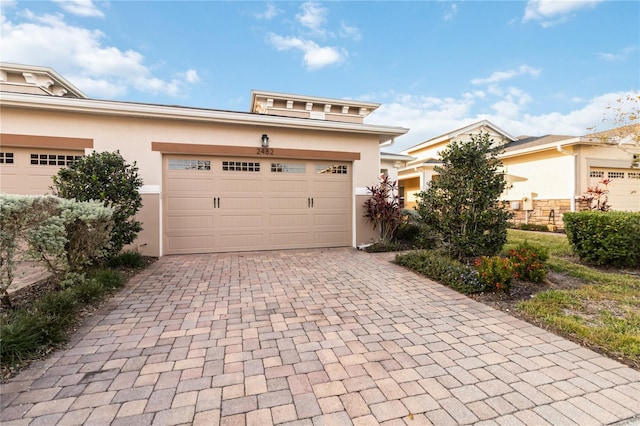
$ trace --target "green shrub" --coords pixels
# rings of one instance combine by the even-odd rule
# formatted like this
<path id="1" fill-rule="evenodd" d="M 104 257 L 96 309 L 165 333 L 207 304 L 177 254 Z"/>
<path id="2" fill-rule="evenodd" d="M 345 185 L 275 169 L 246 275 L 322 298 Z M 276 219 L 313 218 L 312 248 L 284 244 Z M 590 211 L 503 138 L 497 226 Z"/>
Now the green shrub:
<path id="1" fill-rule="evenodd" d="M 402 249 L 401 245 L 396 242 L 388 242 L 380 241 L 367 246 L 364 250 L 369 253 L 374 253 L 389 252 L 398 251 Z"/>
<path id="2" fill-rule="evenodd" d="M 99 283 L 103 287 L 108 290 L 120 288 L 124 286 L 125 282 L 125 278 L 123 274 L 119 271 L 111 269 L 99 269 L 93 272 L 93 279 Z"/>
<path id="3" fill-rule="evenodd" d="M 592 264 L 619 267 L 631 267 L 640 265 L 640 213 L 634 212 L 614 212 L 585 211 L 565 213 L 563 217 L 567 237 L 573 251 L 581 259 Z"/>
<path id="4" fill-rule="evenodd" d="M 141 269 L 144 265 L 144 257 L 141 253 L 131 250 L 127 250 L 116 255 L 110 258 L 108 262 L 108 266 L 115 268 L 119 268 L 121 267 L 135 269 Z"/>
<path id="5" fill-rule="evenodd" d="M 549 231 L 546 225 L 536 224 L 515 224 L 511 223 L 509 228 L 524 230 L 547 232 Z"/>
<path id="6" fill-rule="evenodd" d="M 119 253 L 125 245 L 133 242 L 137 235 L 142 229 L 142 224 L 135 219 L 135 215 L 142 206 L 142 200 L 139 190 L 143 183 L 138 174 L 138 169 L 136 163 L 128 164 L 117 150 L 116 152 L 94 152 L 75 161 L 68 166 L 60 169 L 57 175 L 53 176 L 53 190 L 55 195 L 68 199 L 75 199 L 79 201 L 98 201 L 106 207 L 113 207 L 113 215 L 114 225 L 110 232 L 110 243 L 109 250 L 111 254 Z"/>
<path id="7" fill-rule="evenodd" d="M 78 301 L 83 304 L 92 304 L 102 299 L 106 293 L 108 289 L 103 286 L 98 280 L 94 279 L 87 279 L 82 282 L 77 284 L 72 288 Z"/>
<path id="8" fill-rule="evenodd" d="M 0 359 L 3 365 L 13 365 L 36 355 L 43 345 L 47 344 L 46 334 L 42 331 L 48 326 L 48 317 L 41 315 L 36 315 L 23 309 L 10 312 L 7 316 L 0 317 Z"/>
<path id="9" fill-rule="evenodd" d="M 515 248 L 508 251 L 507 256 L 510 260 L 513 267 L 513 272 L 516 279 L 538 283 L 542 282 L 546 276 L 547 269 L 543 263 L 548 259 L 548 249 L 539 245 L 531 244 L 525 241 Z"/>
<path id="10" fill-rule="evenodd" d="M 502 145 L 493 141 L 487 132 L 470 136 L 468 141 L 452 141 L 439 155 L 442 161 L 442 166 L 435 166 L 434 171 L 440 178 L 430 181 L 426 190 L 417 194 L 417 209 L 421 222 L 434 232 L 438 241 L 450 256 L 462 261 L 466 261 L 482 255 L 495 255 L 501 251 L 507 237 L 507 221 L 513 216 L 499 199 L 506 186 L 504 175 L 500 170 L 502 165 L 498 156 L 503 150 Z"/>
<path id="11" fill-rule="evenodd" d="M 461 293 L 468 294 L 480 292 L 484 290 L 484 286 L 479 281 L 476 271 L 472 268 L 452 259 L 446 255 L 432 250 L 418 250 L 406 254 L 396 255 L 395 263 L 417 272 L 441 283 Z"/>
<path id="12" fill-rule="evenodd" d="M 486 291 L 497 292 L 510 293 L 512 283 L 514 276 L 513 266 L 508 258 L 497 256 L 483 256 L 475 260 L 475 265 L 477 269 L 480 282 L 484 285 Z"/>

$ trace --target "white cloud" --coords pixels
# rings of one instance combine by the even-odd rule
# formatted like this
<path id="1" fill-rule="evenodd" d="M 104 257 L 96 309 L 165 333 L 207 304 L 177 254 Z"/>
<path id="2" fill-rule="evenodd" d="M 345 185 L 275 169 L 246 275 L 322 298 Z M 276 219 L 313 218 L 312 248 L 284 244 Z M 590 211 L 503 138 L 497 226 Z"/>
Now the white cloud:
<path id="1" fill-rule="evenodd" d="M 513 136 L 527 135 L 538 136 L 553 134 L 576 136 L 585 135 L 595 126 L 597 130 L 605 130 L 614 126 L 611 120 L 603 122 L 608 106 L 618 105 L 617 99 L 624 98 L 630 93 L 624 92 L 606 93 L 578 103 L 573 110 L 563 112 L 553 111 L 534 114 L 526 111 L 532 99 L 528 94 L 516 88 L 510 88 L 505 91 L 503 98 L 495 100 L 484 108 L 478 104 L 482 97 L 468 92 L 457 98 L 440 98 L 393 93 L 377 96 L 369 95 L 371 99 L 383 100 L 383 105 L 366 119 L 369 123 L 392 124 L 410 128 L 409 133 L 398 138 L 389 151 L 398 152 L 429 139 L 480 120 L 487 119 Z M 637 92 L 631 96 L 640 96 Z"/>
<path id="2" fill-rule="evenodd" d="M 24 22 L 14 23 L 2 17 L 1 27 L 2 39 L 2 61 L 49 66 L 65 76 L 78 87 L 92 97 L 116 98 L 125 95 L 131 88 L 145 92 L 178 96 L 190 84 L 197 82 L 197 73 L 193 70 L 189 70 L 170 80 L 164 80 L 154 75 L 149 67 L 144 63 L 145 59 L 141 53 L 130 49 L 124 51 L 116 47 L 104 45 L 105 35 L 100 31 L 74 26 L 66 23 L 62 15 L 36 15 L 27 10 L 22 14 Z"/>
<path id="3" fill-rule="evenodd" d="M 611 62 L 618 61 L 623 61 L 629 58 L 630 54 L 638 50 L 636 47 L 627 47 L 618 52 L 600 52 L 596 54 L 600 59 Z"/>
<path id="4" fill-rule="evenodd" d="M 92 0 L 52 0 L 56 3 L 65 11 L 75 15 L 86 17 L 105 17 L 102 11 L 98 9 L 96 5 L 94 5 Z"/>
<path id="5" fill-rule="evenodd" d="M 267 3 L 266 8 L 264 12 L 255 14 L 254 16 L 259 19 L 270 20 L 274 18 L 279 14 L 281 13 L 281 10 L 276 7 L 275 4 L 271 3 Z"/>
<path id="6" fill-rule="evenodd" d="M 534 21 L 539 21 L 543 27 L 549 27 L 564 22 L 576 10 L 594 7 L 603 0 L 529 0 L 526 6 L 523 22 Z"/>
<path id="7" fill-rule="evenodd" d="M 317 36 L 324 36 L 325 34 L 324 26 L 326 22 L 326 15 L 328 14 L 328 10 L 319 3 L 311 1 L 303 3 L 300 7 L 302 11 L 302 13 L 296 15 L 296 20 L 304 27 L 312 31 Z"/>
<path id="8" fill-rule="evenodd" d="M 361 32 L 358 28 L 354 26 L 350 26 L 343 22 L 341 25 L 340 30 L 340 34 L 343 38 L 347 38 L 352 40 L 357 41 L 361 40 L 362 36 Z"/>
<path id="9" fill-rule="evenodd" d="M 493 73 L 489 77 L 485 78 L 476 78 L 471 81 L 472 84 L 477 85 L 497 83 L 501 81 L 508 80 L 521 75 L 525 75 L 536 76 L 540 74 L 540 70 L 527 65 L 523 65 L 518 68 L 506 71 L 497 71 Z"/>
<path id="10" fill-rule="evenodd" d="M 452 19 L 457 14 L 458 8 L 457 4 L 455 3 L 451 3 L 448 8 L 443 17 L 445 21 L 448 21 Z"/>
<path id="11" fill-rule="evenodd" d="M 345 59 L 346 53 L 336 48 L 327 46 L 323 47 L 312 41 L 294 37 L 285 37 L 275 34 L 269 34 L 269 42 L 278 50 L 285 50 L 294 49 L 303 52 L 304 63 L 308 69 L 313 70 L 322 68 L 326 66 L 341 62 Z"/>

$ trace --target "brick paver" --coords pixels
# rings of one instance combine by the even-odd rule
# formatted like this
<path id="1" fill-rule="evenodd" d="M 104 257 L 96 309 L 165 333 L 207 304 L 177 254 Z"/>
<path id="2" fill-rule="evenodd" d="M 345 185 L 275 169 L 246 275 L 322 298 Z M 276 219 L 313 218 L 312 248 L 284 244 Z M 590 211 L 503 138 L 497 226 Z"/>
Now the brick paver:
<path id="1" fill-rule="evenodd" d="M 482 304 L 390 263 L 391 254 L 367 254 L 349 248 L 164 257 L 129 282 L 128 286 L 81 326 L 69 345 L 0 386 L 1 424 L 224 425 L 359 425 L 432 424 L 527 425 L 640 423 L 640 372 Z"/>

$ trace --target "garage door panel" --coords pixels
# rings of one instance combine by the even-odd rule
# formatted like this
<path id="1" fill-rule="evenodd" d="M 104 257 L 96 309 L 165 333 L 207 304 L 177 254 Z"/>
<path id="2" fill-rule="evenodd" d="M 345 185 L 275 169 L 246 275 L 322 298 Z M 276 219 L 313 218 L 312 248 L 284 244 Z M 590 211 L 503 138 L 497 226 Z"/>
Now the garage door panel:
<path id="1" fill-rule="evenodd" d="M 268 215 L 268 221 L 267 223 L 269 227 L 307 227 L 309 223 L 309 215 L 306 213 L 296 214 L 280 213 L 273 213 Z"/>
<path id="2" fill-rule="evenodd" d="M 256 197 L 251 197 L 247 196 L 246 198 L 224 197 L 220 197 L 220 208 L 225 212 L 233 211 L 234 212 L 241 212 L 244 210 L 263 210 L 264 207 L 263 198 L 262 196 Z"/>
<path id="3" fill-rule="evenodd" d="M 333 245 L 337 246 L 349 244 L 350 236 L 349 234 L 343 231 L 326 231 L 322 232 L 314 232 L 314 239 L 315 243 L 320 244 Z"/>
<path id="4" fill-rule="evenodd" d="M 344 215 L 336 214 L 313 214 L 313 225 L 327 227 L 327 226 L 344 228 L 345 225 L 348 225 L 349 220 Z"/>
<path id="5" fill-rule="evenodd" d="M 214 242 L 213 236 L 209 235 L 175 235 L 168 239 L 168 245 L 167 249 L 169 253 L 179 254 L 184 253 L 200 253 L 209 252 L 214 245 L 213 240 Z"/>
<path id="6" fill-rule="evenodd" d="M 264 226 L 263 217 L 261 214 L 257 215 L 236 214 L 234 215 L 223 215 L 221 218 L 221 225 L 225 228 L 234 228 L 239 229 L 246 228 L 251 229 Z"/>
<path id="7" fill-rule="evenodd" d="M 316 174 L 316 161 L 299 161 L 239 159 L 185 156 L 165 156 L 165 202 L 165 253 L 192 253 L 345 246 L 351 244 L 351 211 L 352 197 L 351 176 L 342 173 L 350 168 L 349 163 L 331 163 L 330 168 L 322 169 L 339 171 Z M 194 161 L 210 163 L 210 170 L 167 170 L 167 160 L 175 157 L 174 165 L 189 164 Z"/>
<path id="8" fill-rule="evenodd" d="M 210 192 L 213 184 L 212 178 L 186 177 L 182 178 L 178 177 L 172 177 L 167 180 L 167 185 L 166 190 L 172 192 L 185 192 L 183 191 L 192 192 Z"/>
<path id="9" fill-rule="evenodd" d="M 169 231 L 176 230 L 210 230 L 213 226 L 213 218 L 209 215 L 202 215 L 200 216 L 191 214 L 193 215 L 183 215 L 176 217 L 169 217 L 167 225 Z"/>
<path id="10" fill-rule="evenodd" d="M 606 189 L 610 192 L 607 194 L 608 202 L 611 206 L 612 210 L 635 211 L 640 211 L 640 172 L 636 169 L 628 169 L 600 168 L 592 167 L 590 173 L 590 186 L 594 186 L 598 185 L 602 187 L 601 179 L 611 179 Z"/>
<path id="11" fill-rule="evenodd" d="M 298 197 L 270 196 L 267 201 L 269 210 L 280 210 L 284 211 L 289 210 L 305 210 L 309 208 L 309 201 L 310 197 Z"/>
<path id="12" fill-rule="evenodd" d="M 169 197 L 166 206 L 169 212 L 188 211 L 209 211 L 213 209 L 213 197 L 207 197 L 197 196 L 189 197 L 182 194 L 178 196 Z"/>
<path id="13" fill-rule="evenodd" d="M 303 247 L 307 244 L 308 240 L 308 233 L 303 231 L 298 232 L 272 233 L 269 234 L 269 246 L 280 248 L 281 247 L 290 247 L 294 246 Z"/>
<path id="14" fill-rule="evenodd" d="M 255 250 L 256 247 L 262 247 L 266 246 L 263 234 L 261 233 L 239 234 L 233 233 L 235 234 L 224 234 L 220 236 L 220 245 L 230 251 L 239 250 Z"/>

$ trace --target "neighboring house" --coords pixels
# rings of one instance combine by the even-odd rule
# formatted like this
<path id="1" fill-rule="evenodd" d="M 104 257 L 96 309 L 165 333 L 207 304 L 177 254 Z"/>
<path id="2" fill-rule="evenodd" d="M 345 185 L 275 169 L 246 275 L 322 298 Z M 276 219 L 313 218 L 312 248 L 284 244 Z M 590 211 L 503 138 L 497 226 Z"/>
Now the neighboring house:
<path id="1" fill-rule="evenodd" d="M 501 197 L 515 213 L 514 222 L 518 224 L 554 224 L 562 228 L 562 214 L 569 211 L 578 211 L 587 207 L 579 201 L 587 189 L 605 178 L 612 180 L 608 187 L 608 198 L 613 210 L 640 211 L 640 167 L 638 155 L 631 149 L 620 149 L 620 142 L 625 140 L 626 133 L 638 133 L 638 125 L 581 137 L 554 135 L 538 137 L 521 136 L 513 137 L 487 120 L 483 120 L 452 132 L 428 140 L 404 151 L 403 154 L 414 156 L 416 160 L 409 162 L 405 168 L 399 170 L 400 185 L 410 207 L 415 204 L 415 193 L 425 189 L 429 181 L 434 178 L 433 166 L 440 164 L 438 152 L 444 149 L 453 140 L 468 140 L 470 134 L 489 133 L 496 143 L 504 144 L 505 149 L 501 157 L 507 182 L 507 188 Z"/>
<path id="2" fill-rule="evenodd" d="M 250 113 L 209 109 L 89 99 L 78 89 L 50 68 L 0 63 L 0 192 L 41 195 L 50 192 L 51 176 L 76 158 L 92 151 L 119 151 L 128 163 L 136 162 L 144 185 L 141 190 L 144 205 L 138 215 L 144 228 L 132 247 L 147 255 L 346 246 L 356 246 L 370 241 L 373 232 L 363 217 L 362 206 L 367 196 L 366 187 L 377 183 L 380 171 L 380 148 L 409 130 L 405 128 L 366 124 L 363 119 L 380 105 L 373 103 L 257 91 L 252 92 Z"/>
<path id="3" fill-rule="evenodd" d="M 398 170 L 405 167 L 409 161 L 413 160 L 416 158 L 406 155 L 381 151 L 380 156 L 380 176 L 388 176 L 391 181 L 398 182 Z M 404 203 L 404 199 L 402 195 L 398 194 L 400 197 L 402 206 Z"/>

